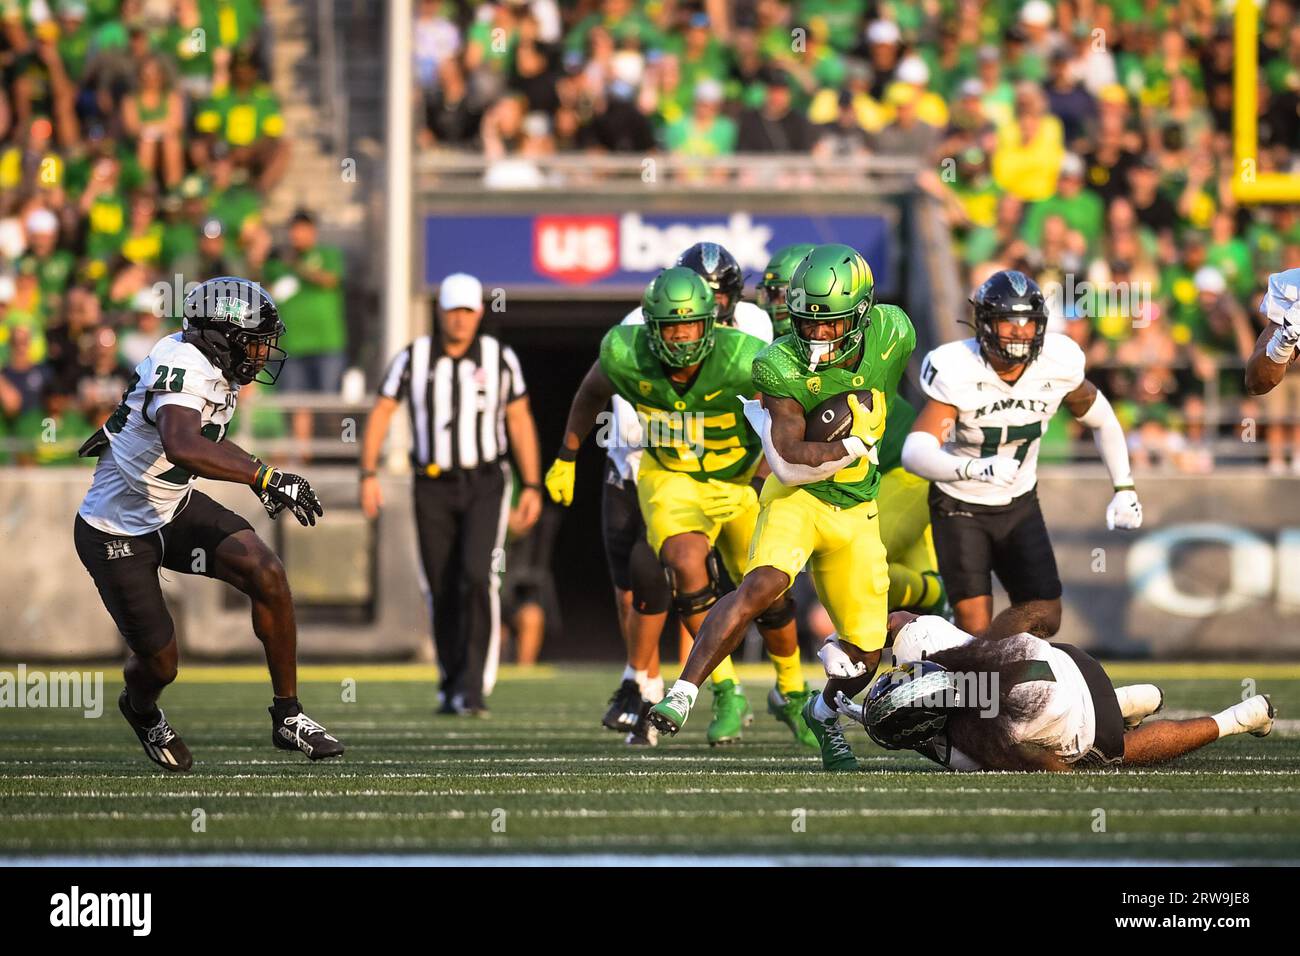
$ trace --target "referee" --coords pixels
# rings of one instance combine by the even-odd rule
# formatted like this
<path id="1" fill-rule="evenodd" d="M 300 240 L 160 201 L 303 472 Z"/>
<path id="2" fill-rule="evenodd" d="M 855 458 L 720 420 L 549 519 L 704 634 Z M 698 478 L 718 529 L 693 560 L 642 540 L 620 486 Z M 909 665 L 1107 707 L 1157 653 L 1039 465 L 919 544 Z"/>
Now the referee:
<path id="1" fill-rule="evenodd" d="M 394 357 L 385 372 L 365 433 L 361 455 L 360 502 L 366 517 L 376 518 L 383 503 L 376 469 L 392 416 L 404 401 L 411 421 L 415 513 L 426 594 L 431 601 L 435 645 L 441 669 L 440 713 L 482 715 L 496 677 L 500 639 L 500 578 L 504 568 L 504 542 L 511 501 L 511 468 L 506 454 L 512 451 L 523 485 L 512 523 L 518 531 L 530 529 L 542 511 L 538 441 L 519 361 L 512 349 L 479 329 L 484 310 L 481 282 L 466 273 L 453 273 L 440 284 L 434 334 L 418 338 Z"/>

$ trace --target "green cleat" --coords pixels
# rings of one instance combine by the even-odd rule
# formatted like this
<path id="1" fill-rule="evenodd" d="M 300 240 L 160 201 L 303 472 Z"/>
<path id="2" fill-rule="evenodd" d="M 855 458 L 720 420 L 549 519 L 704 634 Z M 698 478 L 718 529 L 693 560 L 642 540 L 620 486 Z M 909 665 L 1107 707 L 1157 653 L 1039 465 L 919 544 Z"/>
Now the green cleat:
<path id="1" fill-rule="evenodd" d="M 732 743 L 741 739 L 743 727 L 753 722 L 753 712 L 747 700 L 736 683 L 730 679 L 719 683 L 712 683 L 711 688 L 714 695 L 712 711 L 713 715 L 707 731 L 707 739 L 711 746 Z"/>
<path id="2" fill-rule="evenodd" d="M 803 690 L 782 695 L 775 686 L 767 697 L 767 710 L 775 718 L 789 727 L 797 741 L 812 749 L 819 749 L 818 740 L 808 726 L 802 715 L 803 707 L 815 692 L 805 683 Z"/>
<path id="3" fill-rule="evenodd" d="M 662 734 L 675 735 L 686 721 L 690 713 L 692 701 L 685 693 L 678 691 L 671 691 L 648 711 L 646 719 Z"/>
<path id="4" fill-rule="evenodd" d="M 802 715 L 807 726 L 815 737 L 822 756 L 823 769 L 829 771 L 851 771 L 860 769 L 858 762 L 844 736 L 837 714 L 829 720 L 820 720 L 813 715 L 813 708 L 818 695 L 812 694 L 808 698 L 803 708 Z"/>

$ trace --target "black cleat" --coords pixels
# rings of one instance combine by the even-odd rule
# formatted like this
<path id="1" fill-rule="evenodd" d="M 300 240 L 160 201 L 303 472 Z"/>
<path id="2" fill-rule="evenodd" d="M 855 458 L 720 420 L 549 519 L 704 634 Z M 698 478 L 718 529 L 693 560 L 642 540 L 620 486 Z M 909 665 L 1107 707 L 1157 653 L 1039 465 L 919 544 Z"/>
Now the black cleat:
<path id="1" fill-rule="evenodd" d="M 192 766 L 192 755 L 177 733 L 170 726 L 160 708 L 156 708 L 156 719 L 141 716 L 131 706 L 128 693 L 125 688 L 119 697 L 119 708 L 128 723 L 135 732 L 148 758 L 162 768 L 172 772 L 188 772 Z"/>
<path id="2" fill-rule="evenodd" d="M 302 710 L 301 705 L 296 701 L 282 709 L 275 706 L 268 708 L 272 718 L 273 727 L 272 742 L 279 749 L 302 752 L 313 760 L 325 759 L 340 756 L 344 753 L 344 746 L 321 725 L 307 716 Z"/>
<path id="3" fill-rule="evenodd" d="M 659 739 L 659 730 L 650 722 L 649 715 L 652 704 L 648 701 L 643 701 L 639 719 L 632 729 L 628 733 L 624 741 L 627 746 L 637 746 L 654 747 L 658 745 Z"/>
<path id="4" fill-rule="evenodd" d="M 626 732 L 631 730 L 640 720 L 643 702 L 640 688 L 637 681 L 625 678 L 609 700 L 609 706 L 602 720 L 602 725 L 609 730 Z"/>

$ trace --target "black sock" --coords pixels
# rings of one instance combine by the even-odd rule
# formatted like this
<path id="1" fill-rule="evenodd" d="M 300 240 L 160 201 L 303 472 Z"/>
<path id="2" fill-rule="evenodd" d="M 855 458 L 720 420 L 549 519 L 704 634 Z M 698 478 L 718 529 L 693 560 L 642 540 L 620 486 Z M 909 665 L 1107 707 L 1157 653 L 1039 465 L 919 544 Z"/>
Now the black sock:
<path id="1" fill-rule="evenodd" d="M 284 697 L 274 696 L 272 708 L 275 712 L 282 713 L 296 709 L 301 711 L 301 706 L 296 696 Z"/>

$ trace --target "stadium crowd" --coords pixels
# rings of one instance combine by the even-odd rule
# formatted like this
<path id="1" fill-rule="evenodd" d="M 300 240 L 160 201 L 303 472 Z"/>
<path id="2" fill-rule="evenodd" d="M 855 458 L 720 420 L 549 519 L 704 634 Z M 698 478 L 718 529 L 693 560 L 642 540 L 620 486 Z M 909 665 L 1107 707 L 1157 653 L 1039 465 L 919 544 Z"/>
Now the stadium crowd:
<path id="1" fill-rule="evenodd" d="M 1055 291 L 1057 323 L 1080 342 L 1132 435 L 1136 462 L 1204 472 L 1222 457 L 1263 457 L 1237 440 L 1266 442 L 1272 470 L 1300 469 L 1300 385 L 1278 390 L 1261 404 L 1243 396 L 1241 365 L 1262 325 L 1256 306 L 1268 273 L 1300 264 L 1300 217 L 1292 206 L 1244 207 L 1232 195 L 1233 34 L 1226 6 L 1207 0 L 929 0 L 913 4 L 864 0 L 534 1 L 473 4 L 420 0 L 415 26 L 416 76 L 422 93 L 425 149 L 478 150 L 517 185 L 528 160 L 562 152 L 659 153 L 702 158 L 737 154 L 804 153 L 821 160 L 870 155 L 927 156 L 919 184 L 945 204 L 969 287 L 1000 267 L 1021 268 Z M 1300 169 L 1300 12 L 1290 0 L 1267 0 L 1259 17 L 1259 172 Z M 1046 440 L 1045 457 L 1069 455 L 1069 426 L 1063 419 Z"/>
<path id="2" fill-rule="evenodd" d="M 133 369 L 158 337 L 179 327 L 179 305 L 186 284 L 227 273 L 258 279 L 275 292 L 290 331 L 283 343 L 300 361 L 286 364 L 279 386 L 291 390 L 337 390 L 346 347 L 339 250 L 317 244 L 313 216 L 302 210 L 289 225 L 287 241 L 277 245 L 262 212 L 267 193 L 284 176 L 289 156 L 280 104 L 265 80 L 268 46 L 263 5 L 259 0 L 0 0 L 0 403 L 0 462 L 23 464 L 75 463 L 77 446 L 116 408 Z M 266 434 L 284 430 L 277 414 L 255 416 L 253 425 Z"/>

